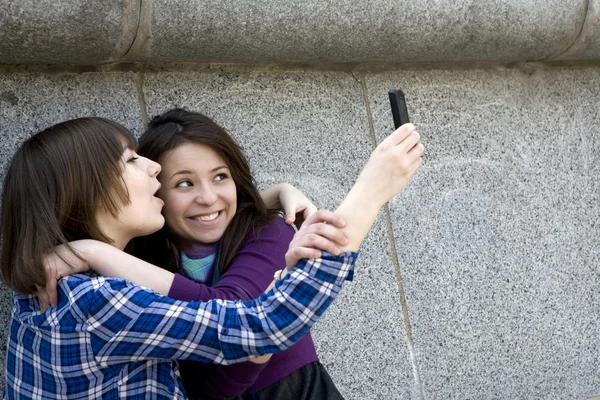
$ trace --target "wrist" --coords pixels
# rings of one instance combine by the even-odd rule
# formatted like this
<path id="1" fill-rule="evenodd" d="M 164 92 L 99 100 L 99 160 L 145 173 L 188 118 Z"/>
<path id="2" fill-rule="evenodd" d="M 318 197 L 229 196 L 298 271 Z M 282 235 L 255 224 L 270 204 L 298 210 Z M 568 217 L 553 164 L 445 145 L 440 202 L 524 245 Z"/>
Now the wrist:
<path id="1" fill-rule="evenodd" d="M 348 197 L 355 200 L 363 205 L 365 210 L 368 209 L 376 213 L 394 196 L 389 196 L 389 193 L 385 193 L 389 190 L 389 187 L 392 182 L 386 179 L 383 182 L 380 175 L 384 172 L 378 172 L 372 165 L 370 169 L 371 158 L 359 175 L 355 183 L 349 192 Z"/>
<path id="2" fill-rule="evenodd" d="M 340 211 L 352 215 L 358 211 L 360 211 L 361 216 L 368 219 L 375 218 L 379 211 L 386 203 L 381 197 L 374 194 L 368 189 L 362 189 L 359 187 L 353 187 L 349 192 L 335 212 L 336 214 L 340 215 Z M 346 218 L 346 214 L 342 217 Z"/>
<path id="3" fill-rule="evenodd" d="M 263 201 L 268 209 L 278 209 L 280 206 L 280 202 L 279 198 L 281 190 L 280 184 L 275 184 L 263 190 L 259 193 Z"/>
<path id="4" fill-rule="evenodd" d="M 100 257 L 105 257 L 115 248 L 112 246 L 106 243 L 91 239 L 86 239 L 82 241 L 82 243 L 77 252 L 82 259 L 86 262 L 87 268 L 88 271 L 92 271 L 100 273 L 102 275 L 94 266 L 100 265 L 102 258 Z"/>
<path id="5" fill-rule="evenodd" d="M 352 190 L 336 210 L 335 214 L 343 218 L 346 222 L 345 228 L 339 228 L 345 235 L 348 240 L 347 244 L 343 246 L 338 246 L 344 251 L 357 251 L 362 241 L 367 234 L 375 220 L 380 209 L 383 205 L 380 200 L 378 201 L 368 196 L 363 196 L 359 193 L 352 193 Z"/>

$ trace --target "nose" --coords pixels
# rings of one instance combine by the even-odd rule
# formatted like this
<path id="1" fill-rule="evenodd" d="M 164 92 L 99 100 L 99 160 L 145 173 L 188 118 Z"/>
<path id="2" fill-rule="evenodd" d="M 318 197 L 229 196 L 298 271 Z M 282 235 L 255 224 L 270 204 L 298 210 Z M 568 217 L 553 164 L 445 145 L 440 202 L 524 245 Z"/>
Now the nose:
<path id="1" fill-rule="evenodd" d="M 148 172 L 151 177 L 155 177 L 161 172 L 162 168 L 160 164 L 151 160 L 148 159 L 149 163 L 148 170 Z"/>
<path id="2" fill-rule="evenodd" d="M 208 185 L 198 185 L 196 191 L 195 202 L 200 205 L 209 206 L 213 204 L 217 201 L 217 195 L 213 189 Z"/>

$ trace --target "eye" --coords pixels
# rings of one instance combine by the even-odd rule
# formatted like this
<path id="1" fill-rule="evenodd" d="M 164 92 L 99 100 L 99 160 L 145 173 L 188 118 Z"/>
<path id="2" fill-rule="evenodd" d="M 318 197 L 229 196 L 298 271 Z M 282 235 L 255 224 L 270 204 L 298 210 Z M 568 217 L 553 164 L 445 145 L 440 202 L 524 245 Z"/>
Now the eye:
<path id="1" fill-rule="evenodd" d="M 178 182 L 175 187 L 178 188 L 185 188 L 193 186 L 193 184 L 188 180 L 185 180 Z"/>
<path id="2" fill-rule="evenodd" d="M 127 160 L 128 163 L 132 163 L 139 159 L 139 156 L 130 156 Z"/>
<path id="3" fill-rule="evenodd" d="M 217 175 L 216 175 L 214 179 L 214 181 L 221 181 L 228 178 L 229 176 L 225 173 L 221 173 Z"/>

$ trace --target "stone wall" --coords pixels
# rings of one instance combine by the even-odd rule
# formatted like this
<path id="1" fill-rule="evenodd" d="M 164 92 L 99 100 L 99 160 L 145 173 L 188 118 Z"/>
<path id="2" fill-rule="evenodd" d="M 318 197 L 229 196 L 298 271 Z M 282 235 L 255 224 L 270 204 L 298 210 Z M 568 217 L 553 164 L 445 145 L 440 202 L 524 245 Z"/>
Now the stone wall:
<path id="1" fill-rule="evenodd" d="M 285 180 L 298 186 L 321 207 L 331 208 L 340 202 L 376 143 L 393 130 L 386 90 L 404 88 L 410 114 L 426 147 L 423 165 L 409 186 L 379 216 L 361 251 L 355 281 L 347 284 L 339 298 L 313 330 L 320 358 L 347 399 L 586 399 L 600 395 L 600 132 L 600 69 L 594 61 L 599 55 L 597 1 L 520 0 L 492 1 L 376 1 L 296 2 L 293 9 L 276 2 L 224 1 L 103 1 L 0 1 L 0 178 L 17 146 L 32 133 L 65 119 L 93 115 L 111 118 L 140 133 L 151 116 L 180 105 L 212 116 L 236 137 L 248 155 L 260 187 Z M 9 293 L 3 289 L 0 320 L 9 321 Z M 5 341 L 6 324 L 0 332 Z"/>

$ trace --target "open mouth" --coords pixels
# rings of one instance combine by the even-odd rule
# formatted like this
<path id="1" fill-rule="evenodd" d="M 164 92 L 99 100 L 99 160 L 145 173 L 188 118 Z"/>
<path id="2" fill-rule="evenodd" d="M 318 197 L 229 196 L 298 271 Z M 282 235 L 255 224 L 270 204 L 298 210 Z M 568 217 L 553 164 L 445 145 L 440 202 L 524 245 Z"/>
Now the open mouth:
<path id="1" fill-rule="evenodd" d="M 157 196 L 157 194 L 161 187 L 161 184 L 159 183 L 157 188 L 155 192 L 153 193 L 153 197 L 160 202 L 164 207 L 164 202 L 161 198 Z"/>

